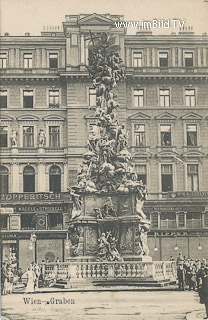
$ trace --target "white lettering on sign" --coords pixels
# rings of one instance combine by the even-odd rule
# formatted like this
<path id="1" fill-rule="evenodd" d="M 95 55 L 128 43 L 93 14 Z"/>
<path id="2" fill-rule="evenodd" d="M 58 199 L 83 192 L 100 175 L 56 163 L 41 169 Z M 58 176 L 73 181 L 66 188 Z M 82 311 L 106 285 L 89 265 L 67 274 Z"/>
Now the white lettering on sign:
<path id="1" fill-rule="evenodd" d="M 14 208 L 8 208 L 4 207 L 6 208 L 0 208 L 0 214 L 10 214 L 14 213 Z"/>

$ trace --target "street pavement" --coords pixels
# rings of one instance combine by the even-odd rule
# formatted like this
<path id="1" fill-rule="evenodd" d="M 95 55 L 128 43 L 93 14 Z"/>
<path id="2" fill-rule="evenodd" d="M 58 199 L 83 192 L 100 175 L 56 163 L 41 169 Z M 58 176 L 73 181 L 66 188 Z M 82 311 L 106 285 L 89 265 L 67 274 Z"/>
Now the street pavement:
<path id="1" fill-rule="evenodd" d="M 204 305 L 199 304 L 199 298 L 197 293 L 192 291 L 147 291 L 143 292 L 139 291 L 101 291 L 97 292 L 56 292 L 25 294 L 14 294 L 2 296 L 2 320 L 66 320 L 70 319 L 75 320 L 125 320 L 129 320 L 133 319 L 142 320 L 195 320 L 202 319 L 205 315 Z"/>

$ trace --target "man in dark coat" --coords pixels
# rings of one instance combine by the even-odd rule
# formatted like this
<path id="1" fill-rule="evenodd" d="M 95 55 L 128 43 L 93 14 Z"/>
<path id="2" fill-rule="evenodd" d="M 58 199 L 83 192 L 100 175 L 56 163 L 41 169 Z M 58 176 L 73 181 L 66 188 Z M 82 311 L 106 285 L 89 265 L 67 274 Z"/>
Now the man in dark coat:
<path id="1" fill-rule="evenodd" d="M 208 267 L 204 267 L 201 273 L 201 286 L 199 288 L 200 303 L 201 303 L 205 304 L 206 316 L 204 319 L 208 319 Z"/>
<path id="2" fill-rule="evenodd" d="M 178 282 L 178 286 L 179 290 L 183 290 L 183 291 L 185 290 L 184 286 L 185 280 L 185 271 L 183 267 L 183 264 L 180 264 L 178 267 L 177 272 Z"/>

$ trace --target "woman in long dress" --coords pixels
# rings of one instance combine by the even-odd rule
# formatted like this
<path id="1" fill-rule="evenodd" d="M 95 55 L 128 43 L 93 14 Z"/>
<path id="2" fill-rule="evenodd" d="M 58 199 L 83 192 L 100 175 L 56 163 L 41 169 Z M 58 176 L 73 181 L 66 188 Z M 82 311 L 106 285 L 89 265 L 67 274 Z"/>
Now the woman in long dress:
<path id="1" fill-rule="evenodd" d="M 33 293 L 34 291 L 35 278 L 34 271 L 33 272 L 32 268 L 28 268 L 26 272 L 25 271 L 25 275 L 26 275 L 28 280 L 27 281 L 26 290 L 25 288 L 25 293 Z"/>

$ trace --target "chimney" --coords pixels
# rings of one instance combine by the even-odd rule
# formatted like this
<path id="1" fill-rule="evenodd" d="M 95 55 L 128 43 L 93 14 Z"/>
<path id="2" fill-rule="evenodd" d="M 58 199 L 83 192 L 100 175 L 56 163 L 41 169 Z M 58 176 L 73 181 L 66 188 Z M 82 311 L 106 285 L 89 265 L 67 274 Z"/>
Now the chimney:
<path id="1" fill-rule="evenodd" d="M 25 35 L 27 37 L 31 36 L 30 35 L 30 33 L 26 32 Z"/>
<path id="2" fill-rule="evenodd" d="M 6 31 L 4 34 L 5 37 L 8 37 L 9 35 L 8 31 L 7 33 Z"/>

